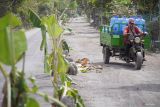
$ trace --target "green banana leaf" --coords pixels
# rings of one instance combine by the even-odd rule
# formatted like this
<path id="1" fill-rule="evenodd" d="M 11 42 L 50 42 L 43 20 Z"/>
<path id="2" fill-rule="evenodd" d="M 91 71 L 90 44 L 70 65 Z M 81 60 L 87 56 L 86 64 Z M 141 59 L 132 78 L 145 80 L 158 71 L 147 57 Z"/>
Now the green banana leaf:
<path id="1" fill-rule="evenodd" d="M 0 19 L 0 27 L 1 25 L 0 30 L 0 62 L 1 62 L 7 65 L 12 65 L 17 63 L 21 58 L 23 54 L 27 49 L 27 43 L 25 35 L 25 32 L 22 30 L 16 30 L 16 31 L 11 28 L 13 28 L 17 26 L 20 26 L 21 25 L 21 21 L 15 16 L 12 14 L 10 13 Z M 1 26 L 2 25 L 4 26 Z"/>
<path id="2" fill-rule="evenodd" d="M 4 17 L 0 18 L 0 29 L 2 30 L 3 29 L 4 30 L 7 26 L 16 27 L 22 25 L 22 23 L 19 18 L 15 16 L 15 15 L 11 13 L 7 13 Z"/>
<path id="3" fill-rule="evenodd" d="M 67 72 L 68 68 L 68 64 L 62 55 L 62 54 L 59 53 L 58 56 L 58 68 L 57 69 L 58 73 L 62 73 L 62 74 Z"/>
<path id="4" fill-rule="evenodd" d="M 28 98 L 28 99 L 27 103 L 25 107 L 40 107 L 39 103 L 34 99 L 32 98 Z"/>
<path id="5" fill-rule="evenodd" d="M 63 31 L 63 30 L 59 25 L 55 15 L 53 15 L 46 17 L 42 18 L 42 22 L 44 26 L 45 26 L 47 31 L 49 35 L 50 36 L 54 36 L 52 37 L 58 38 L 61 34 Z"/>
<path id="6" fill-rule="evenodd" d="M 30 20 L 32 23 L 34 27 L 42 28 L 41 27 L 41 19 L 40 18 L 33 10 L 29 9 L 29 12 Z"/>

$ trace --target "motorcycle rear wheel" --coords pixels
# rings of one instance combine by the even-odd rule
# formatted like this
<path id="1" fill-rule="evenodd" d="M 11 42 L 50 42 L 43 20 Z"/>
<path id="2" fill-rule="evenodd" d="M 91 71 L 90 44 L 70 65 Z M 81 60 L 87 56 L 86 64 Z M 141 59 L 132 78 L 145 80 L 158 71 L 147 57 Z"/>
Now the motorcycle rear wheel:
<path id="1" fill-rule="evenodd" d="M 109 64 L 110 58 L 110 51 L 108 47 L 103 47 L 103 60 L 105 64 Z"/>

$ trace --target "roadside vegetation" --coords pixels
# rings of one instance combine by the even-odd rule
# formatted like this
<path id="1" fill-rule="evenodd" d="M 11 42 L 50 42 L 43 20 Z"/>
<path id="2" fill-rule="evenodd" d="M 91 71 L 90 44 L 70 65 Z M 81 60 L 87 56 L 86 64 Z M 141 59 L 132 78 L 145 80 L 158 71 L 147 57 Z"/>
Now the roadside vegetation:
<path id="1" fill-rule="evenodd" d="M 18 0 L 13 0 L 15 1 L 10 0 L 10 1 L 1 2 L 1 8 L 5 8 L 5 12 L 4 10 L 2 15 L 1 13 L 0 24 L 1 24 L 0 31 L 0 41 L 1 39 L 0 53 L 1 57 L 0 58 L 0 70 L 4 77 L 5 77 L 5 81 L 3 89 L 4 99 L 3 97 L 2 107 L 39 107 L 39 102 L 35 99 L 29 94 L 36 94 L 43 97 L 49 103 L 51 103 L 52 107 L 66 107 L 71 105 L 71 104 L 68 105 L 65 100 L 69 99 L 73 102 L 72 106 L 79 107 L 83 107 L 85 106 L 82 99 L 77 90 L 72 87 L 72 79 L 68 78 L 67 72 L 69 64 L 66 60 L 63 54 L 64 48 L 63 46 L 62 35 L 65 30 L 64 24 L 66 23 L 73 14 L 77 6 L 76 1 L 72 0 L 71 1 L 67 0 L 56 1 L 48 0 L 40 0 L 42 1 L 36 0 L 22 0 L 24 1 Z M 53 96 L 43 93 L 39 92 L 38 87 L 35 81 L 36 81 L 34 77 L 30 77 L 26 79 L 24 70 L 25 64 L 25 53 L 27 50 L 27 43 L 25 35 L 25 31 L 24 28 L 28 28 L 37 27 L 41 29 L 42 35 L 42 42 L 40 48 L 44 53 L 44 72 L 51 75 L 51 81 L 53 85 L 54 94 Z M 51 47 L 53 51 L 50 53 L 48 53 L 47 34 L 48 34 L 52 41 Z M 22 70 L 19 71 L 15 65 L 21 60 L 23 60 L 23 65 Z M 8 65 L 11 69 L 10 73 L 4 69 L 3 65 Z M 27 83 L 28 79 L 32 84 L 30 87 Z"/>

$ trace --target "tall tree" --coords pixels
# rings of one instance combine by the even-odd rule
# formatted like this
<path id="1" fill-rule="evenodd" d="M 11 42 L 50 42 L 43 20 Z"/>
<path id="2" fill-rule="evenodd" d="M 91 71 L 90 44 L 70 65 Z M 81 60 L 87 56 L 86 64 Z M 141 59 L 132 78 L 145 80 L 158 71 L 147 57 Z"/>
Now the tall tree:
<path id="1" fill-rule="evenodd" d="M 137 6 L 137 9 L 138 13 L 143 14 L 147 14 L 158 13 L 158 8 L 159 0 L 132 0 L 134 4 L 138 5 Z"/>

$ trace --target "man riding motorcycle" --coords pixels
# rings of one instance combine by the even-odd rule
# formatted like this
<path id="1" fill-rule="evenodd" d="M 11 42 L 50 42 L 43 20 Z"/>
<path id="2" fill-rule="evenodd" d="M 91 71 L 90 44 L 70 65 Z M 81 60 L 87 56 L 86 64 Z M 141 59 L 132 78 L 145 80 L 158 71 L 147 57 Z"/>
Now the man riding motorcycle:
<path id="1" fill-rule="evenodd" d="M 124 37 L 124 44 L 126 48 L 126 56 L 129 57 L 129 51 L 132 46 L 130 43 L 129 38 L 128 40 L 129 36 L 130 35 L 137 36 L 141 36 L 145 34 L 135 25 L 135 23 L 133 19 L 129 19 L 128 26 L 124 29 L 123 33 Z M 145 57 L 145 55 L 142 56 Z M 145 61 L 145 58 L 144 59 Z"/>

